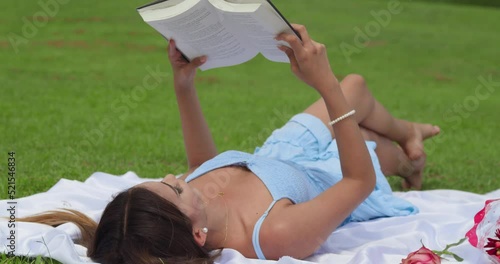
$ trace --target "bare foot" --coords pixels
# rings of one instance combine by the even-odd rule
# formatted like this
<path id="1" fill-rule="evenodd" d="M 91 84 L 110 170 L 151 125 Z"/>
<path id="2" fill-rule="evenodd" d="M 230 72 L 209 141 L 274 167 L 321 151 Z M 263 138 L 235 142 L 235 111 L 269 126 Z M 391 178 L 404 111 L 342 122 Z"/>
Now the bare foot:
<path id="1" fill-rule="evenodd" d="M 424 164 L 425 162 L 425 155 L 423 141 L 426 139 L 436 135 L 440 133 L 440 129 L 438 126 L 434 126 L 430 124 L 413 123 L 413 122 L 404 121 L 409 129 L 409 133 L 408 137 L 405 141 L 400 143 L 401 146 L 405 152 L 408 156 L 410 160 L 418 162 L 422 158 L 424 158 Z"/>
<path id="2" fill-rule="evenodd" d="M 413 189 L 420 190 L 422 187 L 423 175 L 423 171 L 425 166 L 426 160 L 426 156 L 424 153 L 418 160 L 414 160 L 408 161 L 407 166 L 403 169 L 405 170 L 400 172 L 402 176 L 403 174 L 402 187 L 405 190 Z"/>

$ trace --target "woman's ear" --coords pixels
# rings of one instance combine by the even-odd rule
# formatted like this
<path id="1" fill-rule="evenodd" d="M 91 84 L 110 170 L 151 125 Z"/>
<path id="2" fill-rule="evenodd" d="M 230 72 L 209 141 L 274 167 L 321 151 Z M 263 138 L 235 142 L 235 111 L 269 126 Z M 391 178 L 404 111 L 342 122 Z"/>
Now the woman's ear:
<path id="1" fill-rule="evenodd" d="M 199 245 L 203 247 L 205 245 L 207 237 L 207 233 L 203 232 L 201 228 L 195 229 L 193 227 L 193 236 L 195 240 L 198 244 Z"/>

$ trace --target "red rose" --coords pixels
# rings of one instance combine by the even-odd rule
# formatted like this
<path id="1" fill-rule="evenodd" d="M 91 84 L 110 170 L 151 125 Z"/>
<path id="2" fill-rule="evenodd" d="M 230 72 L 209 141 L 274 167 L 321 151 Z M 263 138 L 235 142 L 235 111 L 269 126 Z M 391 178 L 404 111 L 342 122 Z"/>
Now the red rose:
<path id="1" fill-rule="evenodd" d="M 433 252 L 424 246 L 423 246 L 418 250 L 409 254 L 406 259 L 402 259 L 402 263 L 400 264 L 440 264 L 441 262 L 441 258 Z"/>

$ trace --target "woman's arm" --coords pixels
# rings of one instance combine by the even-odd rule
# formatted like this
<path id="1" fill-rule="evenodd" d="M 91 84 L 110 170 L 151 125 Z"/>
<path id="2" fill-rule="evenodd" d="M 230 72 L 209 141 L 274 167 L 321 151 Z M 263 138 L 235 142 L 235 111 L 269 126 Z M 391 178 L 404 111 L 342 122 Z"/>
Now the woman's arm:
<path id="1" fill-rule="evenodd" d="M 185 147 L 189 169 L 188 174 L 203 163 L 217 155 L 217 150 L 209 128 L 203 115 L 199 100 L 195 88 L 194 81 L 197 68 L 206 61 L 205 57 L 195 58 L 190 64 L 184 60 L 181 54 L 176 48 L 174 40 L 170 40 L 168 52 L 174 75 L 174 85 L 181 121 Z"/>
<path id="2" fill-rule="evenodd" d="M 373 190 L 375 185 L 375 174 L 371 159 L 357 123 L 354 118 L 349 117 L 333 125 L 338 147 L 343 179 L 311 201 L 295 205 L 289 205 L 275 213 L 271 212 L 269 216 L 268 230 L 261 239 L 265 255 L 270 258 L 276 258 L 284 255 L 288 255 L 299 258 L 303 258 L 313 253 L 325 240 Z M 292 48 L 280 47 L 290 58 L 292 70 L 300 79 L 318 91 L 325 101 L 331 121 L 353 110 L 346 101 L 336 78 L 332 73 L 324 45 L 317 43 L 310 39 L 305 27 L 297 25 L 293 27 L 302 35 L 302 43 L 296 36 L 289 34 L 282 34 L 277 38 L 289 43 Z"/>

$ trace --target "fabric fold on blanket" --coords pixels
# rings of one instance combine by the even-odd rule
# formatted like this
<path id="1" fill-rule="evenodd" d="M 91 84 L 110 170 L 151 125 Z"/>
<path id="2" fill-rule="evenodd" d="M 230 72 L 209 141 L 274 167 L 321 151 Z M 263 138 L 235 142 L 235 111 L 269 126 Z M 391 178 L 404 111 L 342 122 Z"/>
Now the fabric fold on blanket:
<path id="1" fill-rule="evenodd" d="M 411 252 L 421 247 L 421 240 L 427 248 L 441 250 L 448 244 L 453 243 L 464 237 L 473 224 L 473 217 L 484 205 L 486 199 L 500 198 L 500 190 L 483 195 L 453 190 L 442 190 L 399 192 L 393 193 L 398 197 L 404 198 L 419 208 L 420 212 L 415 215 L 377 219 L 365 222 L 350 223 L 334 231 L 317 252 L 303 261 L 284 256 L 279 261 L 247 259 L 237 251 L 225 248 L 216 263 L 223 264 L 243 264 L 282 263 L 286 264 L 325 263 L 363 264 L 376 263 L 398 263 Z M 98 222 L 103 209 L 115 194 L 142 182 L 155 179 L 142 179 L 132 172 L 119 176 L 96 172 L 84 182 L 62 179 L 48 191 L 15 200 L 17 203 L 15 212 L 17 218 L 56 209 L 63 208 L 79 210 Z M 15 222 L 16 229 L 9 228 L 8 223 L 5 219 L 0 219 L 0 252 L 8 252 L 8 238 L 13 229 L 15 233 L 16 255 L 35 256 L 41 255 L 53 258 L 63 263 L 93 263 L 86 256 L 86 248 L 73 242 L 78 236 L 78 230 L 74 224 L 65 224 L 55 228 L 38 224 Z M 464 264 L 474 264 L 489 263 L 484 253 L 465 242 L 459 246 L 452 248 L 451 251 L 464 258 Z M 9 200 L 1 200 L 0 205 L 0 217 L 9 217 Z M 456 263 L 451 256 L 442 263 Z"/>

